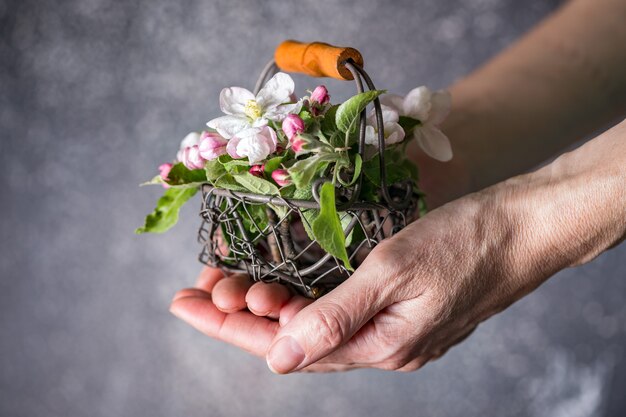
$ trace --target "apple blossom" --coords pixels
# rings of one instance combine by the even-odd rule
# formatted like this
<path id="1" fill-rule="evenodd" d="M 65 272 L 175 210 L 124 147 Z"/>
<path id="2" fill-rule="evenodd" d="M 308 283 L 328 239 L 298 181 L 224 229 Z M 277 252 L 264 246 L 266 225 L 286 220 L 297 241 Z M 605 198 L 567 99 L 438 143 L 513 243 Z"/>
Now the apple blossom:
<path id="1" fill-rule="evenodd" d="M 305 139 L 298 135 L 297 135 L 292 138 L 291 138 L 289 142 L 290 144 L 290 148 L 297 154 L 301 153 L 303 151 L 304 147 L 307 143 Z"/>
<path id="2" fill-rule="evenodd" d="M 226 148 L 228 141 L 219 135 L 218 133 L 208 132 L 204 131 L 202 134 L 199 146 L 200 155 L 207 160 L 211 160 L 216 158 L 226 153 Z"/>
<path id="3" fill-rule="evenodd" d="M 310 96 L 310 100 L 314 103 L 318 103 L 322 105 L 327 104 L 330 100 L 330 96 L 327 89 L 324 85 L 318 85 L 312 92 Z"/>
<path id="4" fill-rule="evenodd" d="M 292 114 L 288 114 L 285 118 L 282 123 L 282 129 L 286 136 L 290 140 L 295 136 L 303 132 L 305 128 L 305 124 L 303 120 L 298 115 Z"/>
<path id="5" fill-rule="evenodd" d="M 318 116 L 326 111 L 330 106 L 329 102 L 330 100 L 330 96 L 328 93 L 328 91 L 324 85 L 318 85 L 313 91 L 310 96 L 310 110 L 314 116 Z"/>
<path id="6" fill-rule="evenodd" d="M 300 102 L 293 103 L 294 80 L 287 74 L 278 71 L 265 85 L 256 96 L 247 89 L 239 87 L 232 87 L 223 89 L 220 94 L 220 109 L 227 115 L 210 120 L 206 125 L 217 130 L 224 138 L 229 139 L 235 136 L 241 131 L 251 128 L 259 128 L 267 125 L 270 121 L 281 122 L 288 114 L 298 112 L 301 106 Z"/>
<path id="7" fill-rule="evenodd" d="M 205 165 L 206 161 L 200 154 L 199 145 L 194 145 L 184 149 L 181 162 L 190 170 L 199 169 L 203 169 Z"/>
<path id="8" fill-rule="evenodd" d="M 276 151 L 277 139 L 275 131 L 271 128 L 267 126 L 252 128 L 245 129 L 229 140 L 226 148 L 229 155 L 235 159 L 247 157 L 250 164 L 255 164 L 267 158 L 268 155 Z"/>
<path id="9" fill-rule="evenodd" d="M 168 179 L 168 175 L 174 165 L 171 163 L 163 163 L 165 164 L 161 164 L 158 168 L 160 177 L 163 181 L 167 181 Z M 165 189 L 170 187 L 167 183 L 163 182 L 162 185 Z"/>
<path id="10" fill-rule="evenodd" d="M 383 121 L 385 144 L 389 145 L 401 142 L 405 138 L 405 133 L 401 126 L 398 124 L 399 118 L 398 112 L 392 108 L 384 105 L 381 105 Z M 379 148 L 378 131 L 378 126 L 374 109 L 371 109 L 368 115 L 365 133 L 365 143 Z"/>
<path id="11" fill-rule="evenodd" d="M 276 169 L 278 170 L 274 170 L 271 174 L 272 179 L 280 186 L 286 186 L 291 184 L 291 180 L 289 178 L 289 174 L 287 170 L 283 169 Z"/>
<path id="12" fill-rule="evenodd" d="M 199 144 L 201 136 L 198 132 L 189 132 L 185 137 L 180 144 L 179 150 L 177 154 L 177 160 L 182 163 L 183 160 L 183 153 L 186 148 Z"/>
<path id="13" fill-rule="evenodd" d="M 443 90 L 432 92 L 425 86 L 421 86 L 412 90 L 404 97 L 389 94 L 381 97 L 380 102 L 397 110 L 400 115 L 410 117 L 418 120 L 422 123 L 414 128 L 413 134 L 417 142 L 427 155 L 440 161 L 447 161 L 451 159 L 453 155 L 449 140 L 438 127 L 447 116 L 451 107 L 451 97 L 448 91 Z"/>
<path id="14" fill-rule="evenodd" d="M 258 177 L 263 177 L 265 167 L 264 164 L 260 164 L 262 165 L 255 165 L 251 166 L 249 170 L 250 174 L 254 175 Z"/>

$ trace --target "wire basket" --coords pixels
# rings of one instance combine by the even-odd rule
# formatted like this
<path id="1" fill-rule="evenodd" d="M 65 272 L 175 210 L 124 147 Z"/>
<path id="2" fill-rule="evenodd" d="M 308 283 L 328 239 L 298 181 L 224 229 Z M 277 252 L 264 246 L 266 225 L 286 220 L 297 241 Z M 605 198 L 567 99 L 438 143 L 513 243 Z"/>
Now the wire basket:
<path id="1" fill-rule="evenodd" d="M 199 258 L 202 263 L 233 273 L 247 273 L 254 281 L 278 282 L 292 286 L 296 291 L 310 298 L 317 298 L 346 280 L 352 274 L 341 261 L 325 251 L 306 232 L 308 210 L 320 210 L 318 187 L 330 179 L 319 178 L 313 183 L 311 200 L 302 200 L 227 190 L 204 184 L 202 188 L 201 225 L 197 238 L 203 247 Z M 380 178 L 379 202 L 360 200 L 362 171 L 352 186 L 336 188 L 336 201 L 346 238 L 347 252 L 351 265 L 356 268 L 369 252 L 384 239 L 398 232 L 410 222 L 417 211 L 420 195 L 413 190 L 412 180 L 391 184 L 387 182 L 385 163 L 385 143 L 381 104 L 378 98 L 373 101 L 378 131 Z M 354 80 L 358 94 L 365 90 L 375 90 L 374 84 L 364 69 L 361 55 L 353 48 L 336 48 L 322 43 L 304 44 L 288 41 L 277 48 L 276 59 L 269 62 L 262 72 L 255 86 L 255 94 L 278 69 L 297 71 L 316 76 L 332 76 L 346 80 Z M 358 151 L 363 159 L 365 150 L 365 110 L 360 114 Z M 323 67 L 329 61 L 321 58 L 317 48 L 334 53 L 330 70 Z M 268 221 L 260 222 L 255 213 L 265 209 Z M 289 55 L 279 53 L 286 46 Z M 294 46 L 301 52 L 294 55 Z"/>

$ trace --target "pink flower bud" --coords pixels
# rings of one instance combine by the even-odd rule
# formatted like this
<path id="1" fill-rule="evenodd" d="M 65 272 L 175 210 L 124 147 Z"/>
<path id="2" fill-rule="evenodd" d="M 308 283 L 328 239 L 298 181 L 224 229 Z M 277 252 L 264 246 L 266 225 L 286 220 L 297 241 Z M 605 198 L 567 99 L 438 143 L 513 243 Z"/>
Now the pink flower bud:
<path id="1" fill-rule="evenodd" d="M 217 133 L 208 132 L 204 131 L 202 134 L 199 145 L 199 151 L 201 157 L 207 160 L 211 160 L 216 158 L 226 153 L 226 146 L 229 141 L 225 139 Z"/>
<path id="2" fill-rule="evenodd" d="M 169 180 L 168 179 L 168 175 L 174 165 L 171 163 L 165 163 L 163 164 L 162 164 L 158 167 L 161 179 L 165 181 Z M 164 188 L 168 188 L 170 187 L 168 184 L 164 183 L 162 184 Z"/>
<path id="3" fill-rule="evenodd" d="M 298 154 L 302 151 L 304 146 L 306 145 L 307 141 L 302 138 L 301 136 L 297 135 L 290 139 L 289 143 L 292 150 L 297 154 Z"/>
<path id="4" fill-rule="evenodd" d="M 207 161 L 201 157 L 198 145 L 194 145 L 184 149 L 181 162 L 190 170 L 199 169 L 203 169 L 206 162 Z"/>
<path id="5" fill-rule="evenodd" d="M 313 103 L 318 103 L 322 105 L 327 104 L 330 100 L 330 96 L 327 89 L 324 85 L 320 85 L 315 88 L 311 94 L 310 98 Z"/>
<path id="6" fill-rule="evenodd" d="M 278 170 L 274 170 L 271 174 L 272 179 L 280 186 L 285 186 L 291 184 L 291 180 L 289 179 L 289 175 L 287 170 L 283 169 L 276 169 Z"/>
<path id="7" fill-rule="evenodd" d="M 249 172 L 253 175 L 260 177 L 263 177 L 264 171 L 264 164 L 260 165 L 254 165 L 250 167 Z"/>
<path id="8" fill-rule="evenodd" d="M 298 115 L 292 114 L 288 114 L 285 118 L 282 123 L 282 129 L 288 139 L 292 138 L 296 135 L 303 132 L 305 128 L 304 122 Z"/>

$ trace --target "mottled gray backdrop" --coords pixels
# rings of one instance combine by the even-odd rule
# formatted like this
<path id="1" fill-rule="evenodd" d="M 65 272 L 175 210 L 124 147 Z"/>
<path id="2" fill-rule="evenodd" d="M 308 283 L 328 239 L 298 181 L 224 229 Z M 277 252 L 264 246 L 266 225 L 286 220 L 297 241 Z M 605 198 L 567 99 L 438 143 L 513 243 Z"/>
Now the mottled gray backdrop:
<path id="1" fill-rule="evenodd" d="M 9 417 L 138 416 L 500 416 L 622 416 L 626 405 L 626 363 L 623 353 L 626 342 L 626 247 L 622 245 L 586 266 L 561 273 L 530 296 L 481 326 L 467 342 L 417 373 L 405 374 L 365 371 L 331 375 L 272 376 L 263 361 L 202 335 L 168 314 L 169 301 L 176 290 L 192 284 L 199 269 L 195 239 L 199 201 L 184 209 L 182 222 L 166 236 L 135 236 L 133 232 L 162 190 L 136 186 L 156 173 L 156 165 L 173 157 L 180 139 L 189 131 L 199 129 L 218 109 L 217 97 L 222 86 L 250 86 L 277 44 L 285 38 L 325 41 L 360 48 L 373 78 L 392 91 L 404 92 L 420 84 L 443 87 L 477 67 L 559 5 L 557 0 L 449 0 L 251 1 L 144 0 L 140 1 L 89 0 L 61 1 L 0 1 L 0 220 L 0 415 Z M 353 86 L 327 82 L 337 98 L 350 93 Z M 300 94 L 315 81 L 296 78 Z"/>

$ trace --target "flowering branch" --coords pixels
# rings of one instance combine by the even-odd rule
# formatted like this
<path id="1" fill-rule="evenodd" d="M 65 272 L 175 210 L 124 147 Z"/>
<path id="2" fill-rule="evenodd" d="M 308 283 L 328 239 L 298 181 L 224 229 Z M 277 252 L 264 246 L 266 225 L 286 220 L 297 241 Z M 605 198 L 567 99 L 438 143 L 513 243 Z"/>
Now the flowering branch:
<path id="1" fill-rule="evenodd" d="M 294 94 L 295 84 L 289 75 L 279 72 L 270 79 L 256 95 L 244 88 L 230 87 L 222 90 L 219 99 L 220 108 L 224 115 L 208 121 L 206 131 L 189 133 L 181 142 L 175 161 L 159 166 L 159 174 L 148 184 L 160 184 L 167 188 L 166 193 L 138 233 L 165 231 L 176 223 L 180 206 L 192 196 L 201 184 L 208 183 L 217 188 L 290 198 L 311 198 L 312 185 L 317 178 L 329 179 L 321 188 L 320 210 L 308 210 L 307 217 L 312 227 L 308 230 L 323 248 L 350 268 L 345 249 L 346 242 L 335 205 L 361 177 L 361 199 L 375 202 L 380 200 L 379 128 L 374 107 L 367 112 L 365 134 L 366 149 L 362 155 L 358 151 L 358 128 L 361 113 L 377 98 L 381 104 L 387 181 L 389 185 L 411 178 L 417 191 L 417 168 L 408 161 L 401 145 L 413 137 L 426 153 L 435 159 L 446 161 L 452 157 L 450 143 L 438 127 L 450 110 L 450 95 L 444 91 L 431 92 L 427 87 L 418 87 L 403 97 L 376 90 L 358 94 L 339 104 L 332 105 L 327 88 L 321 85 L 299 100 Z M 258 212 L 259 219 L 264 222 L 277 222 L 287 216 L 287 209 L 270 205 L 267 211 Z"/>

